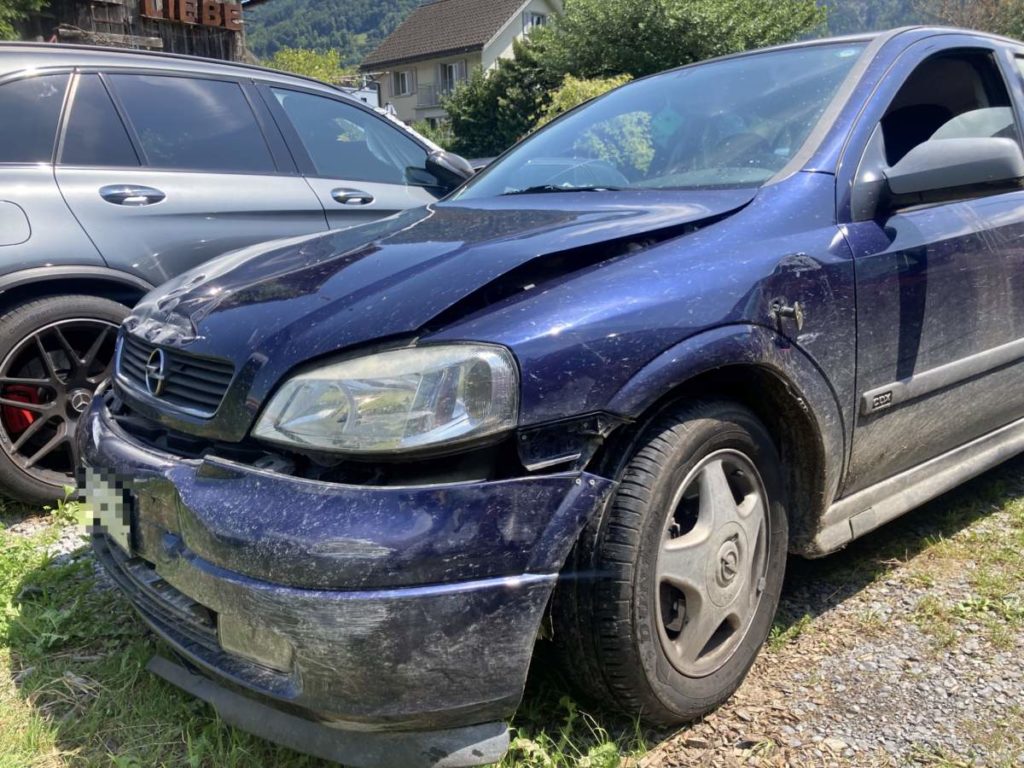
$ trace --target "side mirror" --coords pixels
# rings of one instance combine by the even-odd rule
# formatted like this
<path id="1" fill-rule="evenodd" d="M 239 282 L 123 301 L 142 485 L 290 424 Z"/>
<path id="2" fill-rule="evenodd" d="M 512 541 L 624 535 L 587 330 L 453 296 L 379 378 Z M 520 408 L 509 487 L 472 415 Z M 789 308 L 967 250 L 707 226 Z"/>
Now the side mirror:
<path id="1" fill-rule="evenodd" d="M 474 175 L 475 171 L 468 161 L 456 154 L 444 151 L 434 151 L 428 155 L 426 162 L 426 168 L 442 185 L 453 188 L 458 186 Z"/>
<path id="2" fill-rule="evenodd" d="M 954 138 L 929 140 L 913 148 L 898 163 L 883 172 L 890 192 L 893 196 L 920 195 L 982 185 L 1010 184 L 1024 178 L 1024 155 L 1015 140 L 1005 138 L 985 137 L 981 138 Z"/>

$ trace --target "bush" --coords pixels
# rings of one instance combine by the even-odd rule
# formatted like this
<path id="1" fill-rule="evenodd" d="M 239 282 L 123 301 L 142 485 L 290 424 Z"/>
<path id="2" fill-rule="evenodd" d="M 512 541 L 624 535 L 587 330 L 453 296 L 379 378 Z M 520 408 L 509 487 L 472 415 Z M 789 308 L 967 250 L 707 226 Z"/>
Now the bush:
<path id="1" fill-rule="evenodd" d="M 823 24 L 826 11 L 814 0 L 567 0 L 563 14 L 555 17 L 550 25 L 533 30 L 528 39 L 515 45 L 514 59 L 502 60 L 488 73 L 476 72 L 445 103 L 455 137 L 453 149 L 468 156 L 488 156 L 498 154 L 529 133 L 537 123 L 565 110 L 552 104 L 560 97 L 563 105 L 574 105 L 573 98 L 587 99 L 587 82 L 606 83 L 627 76 L 641 76 L 714 56 L 789 41 Z"/>
<path id="2" fill-rule="evenodd" d="M 539 128 L 560 115 L 583 103 L 599 96 L 632 80 L 632 76 L 624 75 L 608 78 L 580 79 L 570 75 L 566 75 L 561 86 L 551 96 L 548 105 L 535 127 Z"/>
<path id="3" fill-rule="evenodd" d="M 502 60 L 488 73 L 478 69 L 444 101 L 454 135 L 453 150 L 468 157 L 489 157 L 499 154 L 530 132 L 545 110 L 551 94 L 561 83 L 563 77 L 542 64 L 538 55 L 538 47 L 525 43 L 516 43 L 514 47 L 515 58 Z"/>
<path id="4" fill-rule="evenodd" d="M 428 122 L 424 120 L 413 124 L 411 127 L 419 134 L 446 150 L 452 149 L 454 142 L 454 136 L 450 122 L 446 120 L 438 122 L 436 126 L 433 126 Z"/>

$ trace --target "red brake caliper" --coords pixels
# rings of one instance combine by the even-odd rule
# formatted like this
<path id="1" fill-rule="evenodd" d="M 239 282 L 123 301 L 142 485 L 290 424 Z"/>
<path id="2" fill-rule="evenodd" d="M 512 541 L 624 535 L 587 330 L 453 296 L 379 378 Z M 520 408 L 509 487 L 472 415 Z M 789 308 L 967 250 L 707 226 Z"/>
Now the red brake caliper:
<path id="1" fill-rule="evenodd" d="M 25 431 L 38 417 L 37 413 L 28 409 L 10 405 L 4 405 L 2 409 L 2 416 L 4 425 L 10 434 L 15 435 Z M 4 392 L 5 399 L 32 404 L 39 404 L 41 400 L 38 387 L 26 385 L 9 385 Z"/>

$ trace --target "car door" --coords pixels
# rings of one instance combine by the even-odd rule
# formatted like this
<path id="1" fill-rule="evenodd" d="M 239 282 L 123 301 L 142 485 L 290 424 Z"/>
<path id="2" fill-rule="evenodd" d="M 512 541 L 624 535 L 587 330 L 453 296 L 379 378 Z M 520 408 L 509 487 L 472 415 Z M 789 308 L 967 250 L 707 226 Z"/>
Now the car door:
<path id="1" fill-rule="evenodd" d="M 146 71 L 82 72 L 74 84 L 60 145 L 56 178 L 64 198 L 109 265 L 136 273 L 156 284 L 226 251 L 273 239 L 327 230 L 323 210 L 289 157 L 283 141 L 251 86 L 243 81 Z"/>
<path id="2" fill-rule="evenodd" d="M 949 190 L 942 198 L 890 204 L 879 190 L 886 171 L 918 144 L 930 139 L 1004 137 L 1020 143 L 1020 125 L 1005 82 L 1009 69 L 997 46 L 947 49 L 934 40 L 906 53 L 887 84 L 882 86 L 864 118 L 870 136 L 853 183 L 849 223 L 844 227 L 855 257 L 857 320 L 857 408 L 846 493 L 860 490 L 1008 424 L 1024 415 L 1024 387 L 1020 387 L 1024 355 L 1024 193 L 1017 184 Z"/>
<path id="3" fill-rule="evenodd" d="M 53 158 L 61 111 L 70 77 L 69 72 L 21 74 L 0 84 L 0 272 L 7 273 L 29 268 L 66 264 L 103 266 L 102 259 L 67 207 L 54 180 Z"/>
<path id="4" fill-rule="evenodd" d="M 427 150 L 399 127 L 371 111 L 339 97 L 268 84 L 260 89 L 276 116 L 300 167 L 322 204 L 332 228 L 348 227 L 432 202 L 443 193 L 437 181 L 426 169 Z"/>

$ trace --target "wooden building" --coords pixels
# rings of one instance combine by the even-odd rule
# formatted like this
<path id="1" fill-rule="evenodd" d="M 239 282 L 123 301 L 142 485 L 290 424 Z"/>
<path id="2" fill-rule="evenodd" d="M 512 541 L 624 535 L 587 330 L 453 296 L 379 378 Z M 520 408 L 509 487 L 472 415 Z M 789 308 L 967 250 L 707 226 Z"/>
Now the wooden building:
<path id="1" fill-rule="evenodd" d="M 45 8 L 21 25 L 22 38 L 28 40 L 93 44 L 194 55 L 225 60 L 245 61 L 249 59 L 244 40 L 244 9 L 267 0 L 155 0 L 51 0 Z"/>

